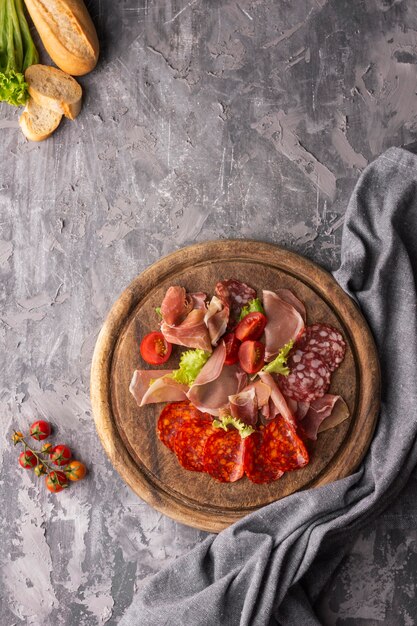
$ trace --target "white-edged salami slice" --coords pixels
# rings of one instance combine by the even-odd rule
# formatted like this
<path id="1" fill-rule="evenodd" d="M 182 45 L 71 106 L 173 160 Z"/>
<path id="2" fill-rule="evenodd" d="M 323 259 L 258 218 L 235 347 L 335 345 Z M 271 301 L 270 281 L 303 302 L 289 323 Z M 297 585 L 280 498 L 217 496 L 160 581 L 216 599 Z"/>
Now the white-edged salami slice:
<path id="1" fill-rule="evenodd" d="M 244 283 L 235 279 L 230 279 L 217 282 L 215 289 L 215 295 L 223 304 L 225 306 L 229 307 L 230 314 L 227 329 L 230 330 L 234 328 L 238 321 L 241 309 L 257 296 L 256 290 Z"/>
<path id="2" fill-rule="evenodd" d="M 291 373 L 287 376 L 279 375 L 279 385 L 285 395 L 299 402 L 311 402 L 316 399 L 321 398 L 327 391 L 330 385 L 330 381 L 331 373 L 322 358 L 312 351 L 305 352 L 303 349 L 298 349 L 291 354 L 288 360 L 288 365 Z"/>
<path id="3" fill-rule="evenodd" d="M 324 362 L 327 368 L 332 372 L 340 365 L 344 358 L 346 350 L 346 344 L 344 338 L 338 330 L 328 324 L 316 323 L 306 328 L 306 331 L 301 340 L 298 347 L 305 352 L 313 352 L 319 356 Z"/>

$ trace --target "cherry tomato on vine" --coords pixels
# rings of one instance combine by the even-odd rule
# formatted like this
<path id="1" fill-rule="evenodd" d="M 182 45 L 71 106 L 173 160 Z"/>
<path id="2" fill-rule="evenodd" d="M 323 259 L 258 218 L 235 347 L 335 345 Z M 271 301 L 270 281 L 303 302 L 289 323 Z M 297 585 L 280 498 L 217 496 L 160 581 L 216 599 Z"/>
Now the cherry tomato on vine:
<path id="1" fill-rule="evenodd" d="M 77 460 L 72 460 L 65 469 L 65 473 L 68 479 L 72 481 L 76 481 L 80 480 L 84 478 L 87 472 L 87 468 L 86 468 L 85 464 Z"/>
<path id="2" fill-rule="evenodd" d="M 51 460 L 55 465 L 62 466 L 67 465 L 71 459 L 72 455 L 71 451 L 65 444 L 61 444 L 56 446 L 51 450 L 50 454 Z"/>
<path id="3" fill-rule="evenodd" d="M 42 463 L 39 463 L 39 464 L 35 466 L 34 471 L 35 473 L 38 477 L 42 475 L 47 473 L 47 471 L 45 467 Z"/>
<path id="4" fill-rule="evenodd" d="M 60 471 L 51 471 L 45 478 L 46 486 L 48 490 L 55 493 L 59 492 L 68 487 L 68 481 L 66 476 L 64 472 Z"/>
<path id="5" fill-rule="evenodd" d="M 51 433 L 51 425 L 46 421 L 42 420 L 38 420 L 31 425 L 30 430 L 30 434 L 34 439 L 38 440 L 43 440 L 47 438 Z"/>
<path id="6" fill-rule="evenodd" d="M 168 343 L 161 332 L 154 331 L 144 336 L 140 345 L 140 353 L 142 357 L 148 364 L 157 365 L 165 363 L 170 357 L 172 350 L 172 344 Z"/>
<path id="7" fill-rule="evenodd" d="M 267 321 L 267 319 L 265 315 L 259 312 L 252 312 L 245 316 L 239 323 L 235 330 L 235 334 L 238 340 L 242 341 L 251 340 L 258 340 L 263 334 Z"/>
<path id="8" fill-rule="evenodd" d="M 32 469 L 36 466 L 38 462 L 36 457 L 34 453 L 29 450 L 28 450 L 21 452 L 19 456 L 19 464 L 25 469 Z"/>
<path id="9" fill-rule="evenodd" d="M 226 351 L 226 356 L 224 364 L 227 365 L 232 365 L 238 362 L 238 354 L 240 343 L 240 341 L 236 338 L 235 334 L 231 332 L 227 334 L 222 338 L 225 343 Z"/>
<path id="10" fill-rule="evenodd" d="M 246 373 L 251 374 L 257 373 L 264 365 L 265 345 L 258 341 L 246 341 L 241 344 L 238 355 L 240 366 Z"/>

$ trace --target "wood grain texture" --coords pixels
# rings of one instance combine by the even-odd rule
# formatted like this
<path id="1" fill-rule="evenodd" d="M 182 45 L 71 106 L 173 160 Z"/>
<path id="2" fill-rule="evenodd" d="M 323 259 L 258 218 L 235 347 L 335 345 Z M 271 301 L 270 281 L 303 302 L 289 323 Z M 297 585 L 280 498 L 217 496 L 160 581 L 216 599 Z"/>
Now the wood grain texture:
<path id="1" fill-rule="evenodd" d="M 266 243 L 228 240 L 198 244 L 178 251 L 160 260 L 135 279 L 114 304 L 97 341 L 92 367 L 91 392 L 94 416 L 99 436 L 112 463 L 135 492 L 155 508 L 175 519 L 198 528 L 217 532 L 252 511 L 298 490 L 322 485 L 348 475 L 358 466 L 371 441 L 379 405 L 379 367 L 373 340 L 364 319 L 355 305 L 329 274 L 303 257 Z M 351 417 L 337 427 L 320 434 L 316 443 L 310 445 L 311 461 L 304 469 L 287 473 L 279 480 L 266 485 L 255 485 L 245 478 L 233 484 L 220 484 L 206 474 L 190 472 L 180 467 L 174 454 L 162 445 L 156 436 L 155 425 L 162 405 L 150 405 L 139 408 L 128 390 L 133 371 L 145 367 L 139 356 L 138 346 L 143 335 L 158 326 L 154 308 L 160 304 L 167 288 L 173 284 L 183 285 L 190 291 L 205 291 L 210 294 L 218 280 L 232 277 L 244 281 L 258 289 L 290 288 L 306 305 L 309 322 L 327 322 L 340 329 L 348 343 L 345 361 L 332 377 L 331 392 L 342 394 L 349 407 Z M 175 347 L 167 368 L 177 366 L 180 349 Z"/>

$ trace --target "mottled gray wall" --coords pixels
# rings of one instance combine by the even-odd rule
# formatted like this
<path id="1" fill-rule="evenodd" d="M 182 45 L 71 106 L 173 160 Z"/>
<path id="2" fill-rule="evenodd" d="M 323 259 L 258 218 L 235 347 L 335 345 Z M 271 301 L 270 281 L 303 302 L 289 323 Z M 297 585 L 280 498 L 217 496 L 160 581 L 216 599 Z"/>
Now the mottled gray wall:
<path id="1" fill-rule="evenodd" d="M 96 336 L 109 307 L 130 280 L 162 255 L 192 242 L 226 237 L 253 238 L 281 243 L 331 268 L 337 267 L 344 209 L 356 179 L 366 163 L 388 146 L 414 142 L 416 126 L 417 7 L 413 0 L 137 0 L 88 2 L 100 34 L 102 53 L 98 69 L 80 80 L 85 91 L 83 111 L 74 123 L 66 120 L 52 138 L 39 145 L 25 141 L 18 128 L 16 109 L 0 105 L 0 166 L 1 377 L 0 395 L 3 442 L 1 449 L 2 543 L 1 624 L 77 625 L 116 624 L 142 580 L 200 541 L 205 534 L 176 523 L 154 511 L 135 496 L 107 462 L 95 432 L 89 401 L 89 369 Z M 400 505 L 362 534 L 318 608 L 325 624 L 410 625 L 417 621 L 412 574 L 416 566 L 416 530 L 407 526 L 406 510 Z M 7 439 L 13 427 L 21 427 L 39 416 L 56 423 L 59 439 L 69 443 L 90 468 L 89 479 L 54 498 L 39 481 L 16 465 L 17 454 Z"/>

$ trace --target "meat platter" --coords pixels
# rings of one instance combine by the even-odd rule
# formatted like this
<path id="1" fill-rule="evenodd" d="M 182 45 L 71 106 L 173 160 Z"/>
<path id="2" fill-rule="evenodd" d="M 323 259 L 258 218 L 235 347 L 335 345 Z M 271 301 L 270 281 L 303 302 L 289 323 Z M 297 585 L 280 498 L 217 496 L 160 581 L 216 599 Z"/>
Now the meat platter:
<path id="1" fill-rule="evenodd" d="M 92 365 L 91 395 L 96 426 L 104 447 L 117 470 L 140 497 L 162 512 L 189 525 L 216 532 L 250 512 L 298 490 L 311 488 L 348 475 L 356 468 L 366 451 L 375 426 L 379 403 L 379 367 L 372 337 L 364 319 L 355 305 L 329 274 L 305 258 L 272 245 L 253 241 L 219 241 L 200 244 L 178 251 L 160 260 L 137 277 L 114 304 L 98 337 Z M 209 473 L 187 470 L 157 435 L 158 418 L 166 403 L 138 404 L 129 390 L 134 372 L 145 368 L 139 349 L 143 337 L 155 330 L 155 313 L 171 285 L 181 286 L 185 293 L 213 293 L 213 285 L 231 278 L 238 284 L 250 285 L 259 293 L 291 293 L 306 307 L 307 328 L 329 329 L 343 346 L 343 351 L 326 386 L 326 398 L 342 398 L 347 415 L 334 426 L 305 441 L 304 455 L 309 462 L 304 462 L 294 471 L 271 473 L 270 480 L 249 480 L 242 472 L 230 481 L 214 480 L 218 468 Z M 169 357 L 162 367 L 172 372 L 177 367 L 183 348 L 175 344 Z M 221 446 L 223 434 L 215 433 L 210 440 L 210 446 Z M 226 434 L 230 441 L 240 438 L 230 428 Z M 291 385 L 291 377 L 281 377 L 284 385 Z M 222 348 L 214 348 L 212 362 L 220 352 Z M 248 438 L 253 449 L 256 435 Z M 259 428 L 272 428 L 266 423 Z M 321 361 L 314 359 L 314 368 Z"/>

